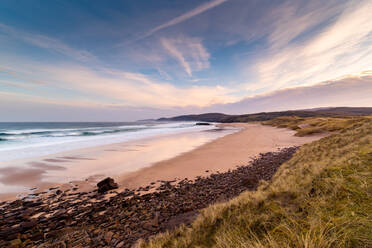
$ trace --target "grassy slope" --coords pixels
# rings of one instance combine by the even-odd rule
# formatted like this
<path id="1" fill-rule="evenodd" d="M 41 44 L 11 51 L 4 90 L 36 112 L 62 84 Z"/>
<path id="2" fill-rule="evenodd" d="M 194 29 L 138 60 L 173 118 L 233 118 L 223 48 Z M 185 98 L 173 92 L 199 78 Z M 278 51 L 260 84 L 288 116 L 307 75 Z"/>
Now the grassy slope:
<path id="1" fill-rule="evenodd" d="M 372 247 L 372 187 L 372 119 L 360 120 L 348 128 L 340 130 L 338 134 L 333 135 L 303 146 L 290 161 L 281 166 L 271 183 L 262 182 L 257 192 L 246 192 L 226 203 L 212 205 L 204 210 L 191 227 L 181 227 L 172 232 L 159 235 L 147 243 L 143 242 L 138 245 L 142 247 L 225 247 L 247 248 L 252 247 L 320 247 Z"/>
<path id="2" fill-rule="evenodd" d="M 352 128 L 354 125 L 358 125 L 365 120 L 372 120 L 371 116 L 361 116 L 357 117 L 353 116 L 339 118 L 331 117 L 320 117 L 304 118 L 293 116 L 288 116 L 286 117 L 281 117 L 271 120 L 263 122 L 263 124 L 274 126 L 282 128 L 289 128 L 297 131 L 296 136 L 303 136 L 310 135 L 315 133 L 328 132 L 335 132 L 343 130 L 348 128 Z"/>

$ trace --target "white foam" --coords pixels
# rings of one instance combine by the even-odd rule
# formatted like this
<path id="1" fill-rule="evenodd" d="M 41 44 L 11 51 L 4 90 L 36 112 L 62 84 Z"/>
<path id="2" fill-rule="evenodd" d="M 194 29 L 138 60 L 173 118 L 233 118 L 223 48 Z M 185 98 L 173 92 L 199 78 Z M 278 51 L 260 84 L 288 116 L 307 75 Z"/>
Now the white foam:
<path id="1" fill-rule="evenodd" d="M 196 126 L 195 123 L 165 123 L 159 124 L 111 127 L 86 128 L 68 129 L 54 129 L 54 131 L 58 131 L 58 133 L 50 134 L 47 136 L 40 136 L 36 135 L 28 137 L 29 136 L 20 136 L 6 137 L 7 140 L 12 139 L 12 141 L 4 143 L 0 145 L 0 161 L 9 161 L 17 159 L 21 159 L 46 155 L 66 151 L 96 146 L 128 141 L 156 136 L 157 135 L 166 134 L 170 134 L 189 131 L 197 131 L 206 130 L 214 128 L 214 125 L 206 126 Z M 79 136 L 84 132 L 94 133 L 97 135 L 87 136 Z M 126 130 L 121 132 L 105 133 L 104 132 L 112 131 L 121 129 Z"/>

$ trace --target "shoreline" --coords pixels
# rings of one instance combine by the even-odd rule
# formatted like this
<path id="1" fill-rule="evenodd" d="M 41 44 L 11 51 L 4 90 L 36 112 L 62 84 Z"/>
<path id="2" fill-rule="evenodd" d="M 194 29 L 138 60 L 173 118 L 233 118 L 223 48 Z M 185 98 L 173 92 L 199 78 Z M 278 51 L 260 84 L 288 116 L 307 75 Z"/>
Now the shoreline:
<path id="1" fill-rule="evenodd" d="M 3 192 L 0 192 L 0 201 L 7 201 L 25 197 L 30 194 L 32 194 L 49 191 L 57 187 L 62 190 L 73 189 L 78 192 L 85 192 L 94 190 L 98 181 L 108 176 L 117 178 L 117 176 L 149 166 L 157 162 L 171 158 L 183 153 L 188 152 L 212 140 L 217 139 L 237 130 L 227 127 L 215 127 L 214 129 L 200 130 L 190 130 L 178 133 L 161 134 L 154 137 L 142 138 L 136 140 L 103 145 L 73 150 L 42 156 L 5 162 L 0 169 L 0 187 L 3 187 Z M 4 192 L 7 187 L 17 187 L 13 192 Z M 179 144 L 180 140 L 184 144 Z"/>
<path id="2" fill-rule="evenodd" d="M 6 193 L 0 194 L 0 201 L 8 201 L 16 199 L 18 194 L 21 198 L 42 193 L 46 196 L 53 194 L 56 189 L 64 191 L 69 190 L 76 192 L 87 192 L 95 190 L 97 182 L 107 176 L 112 176 L 119 185 L 118 192 L 128 189 L 135 189 L 152 184 L 159 185 L 162 181 L 181 180 L 186 178 L 192 180 L 200 176 L 206 176 L 218 172 L 224 172 L 250 162 L 251 158 L 261 153 L 272 152 L 284 147 L 297 146 L 319 139 L 325 135 L 318 135 L 307 137 L 293 137 L 294 131 L 256 124 L 248 123 L 231 123 L 229 124 L 218 124 L 218 128 L 240 128 L 229 134 L 218 134 L 222 136 L 207 140 L 194 142 L 197 136 L 191 133 L 166 135 L 143 140 L 108 145 L 72 151 L 68 153 L 56 154 L 52 156 L 44 157 L 39 161 L 27 161 L 36 166 L 33 170 L 37 173 L 44 173 L 48 171 L 49 175 L 64 175 L 68 172 L 79 175 L 80 179 L 71 179 L 68 183 L 46 182 L 30 184 L 28 188 L 37 187 L 37 189 L 23 193 Z M 190 142 L 191 139 L 196 145 L 185 150 L 183 142 Z M 121 167 L 124 162 L 132 171 L 126 171 Z M 101 173 L 106 169 L 110 169 L 115 173 Z M 22 174 L 12 178 L 19 183 L 18 179 Z M 172 148 L 177 151 L 166 151 Z M 41 175 L 37 179 L 41 182 Z M 30 177 L 34 176 L 31 170 Z M 64 169 L 69 165 L 69 170 Z M 107 168 L 107 164 L 112 165 Z"/>

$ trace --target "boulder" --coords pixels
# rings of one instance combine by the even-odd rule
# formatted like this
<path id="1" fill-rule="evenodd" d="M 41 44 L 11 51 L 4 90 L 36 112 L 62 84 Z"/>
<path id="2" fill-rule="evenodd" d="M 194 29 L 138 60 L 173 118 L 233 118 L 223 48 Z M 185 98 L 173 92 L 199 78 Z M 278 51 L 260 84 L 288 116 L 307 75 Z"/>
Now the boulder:
<path id="1" fill-rule="evenodd" d="M 117 189 L 118 187 L 117 183 L 115 183 L 113 179 L 109 177 L 108 177 L 103 180 L 97 183 L 98 191 L 100 193 L 104 193 L 108 191 L 113 189 Z"/>

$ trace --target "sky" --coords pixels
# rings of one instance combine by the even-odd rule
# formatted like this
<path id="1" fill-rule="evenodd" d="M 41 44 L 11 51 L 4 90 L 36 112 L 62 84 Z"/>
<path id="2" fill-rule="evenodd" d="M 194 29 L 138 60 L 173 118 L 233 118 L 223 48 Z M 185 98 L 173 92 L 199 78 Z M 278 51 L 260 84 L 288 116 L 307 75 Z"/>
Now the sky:
<path id="1" fill-rule="evenodd" d="M 136 0 L 110 1 L 88 0 L 39 0 L 1 0 L 0 5 L 0 121 L 127 121 L 191 113 L 216 112 L 239 114 L 267 111 L 339 106 L 372 106 L 372 1 L 368 0 L 274 0 Z"/>

